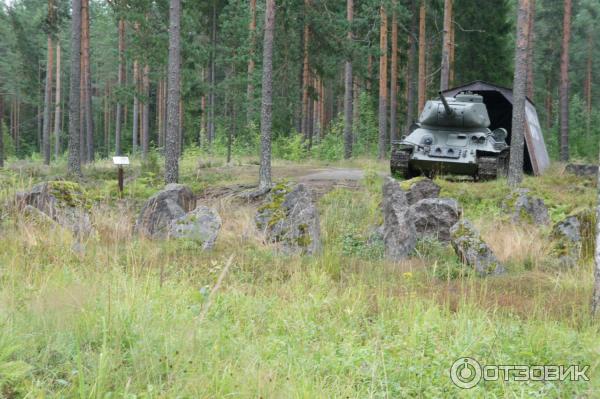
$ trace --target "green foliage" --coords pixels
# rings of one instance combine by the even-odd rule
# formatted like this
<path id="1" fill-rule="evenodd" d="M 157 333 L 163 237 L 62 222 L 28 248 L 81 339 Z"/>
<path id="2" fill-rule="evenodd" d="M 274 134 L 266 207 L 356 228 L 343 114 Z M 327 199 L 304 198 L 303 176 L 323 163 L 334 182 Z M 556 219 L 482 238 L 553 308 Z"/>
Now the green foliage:
<path id="1" fill-rule="evenodd" d="M 274 140 L 272 148 L 273 156 L 292 161 L 299 161 L 308 158 L 308 153 L 306 149 L 306 145 L 301 134 L 293 132 L 291 137 L 280 137 Z"/>

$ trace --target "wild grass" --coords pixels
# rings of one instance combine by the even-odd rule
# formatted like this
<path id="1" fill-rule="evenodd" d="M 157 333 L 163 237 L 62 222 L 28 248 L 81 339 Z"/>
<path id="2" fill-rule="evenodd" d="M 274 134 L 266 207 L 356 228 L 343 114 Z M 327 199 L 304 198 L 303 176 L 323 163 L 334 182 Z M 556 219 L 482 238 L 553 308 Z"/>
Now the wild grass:
<path id="1" fill-rule="evenodd" d="M 252 224 L 256 206 L 223 198 L 211 201 L 223 218 L 223 228 L 213 252 L 206 253 L 187 242 L 142 240 L 131 231 L 144 192 L 150 195 L 156 188 L 144 182 L 121 201 L 111 194 L 110 165 L 96 165 L 83 183 L 97 202 L 91 210 L 97 233 L 84 243 L 85 251 L 73 251 L 73 238 L 67 232 L 25 222 L 14 211 L 4 210 L 0 228 L 0 398 L 36 397 L 211 398 L 217 397 L 270 398 L 536 397 L 540 398 L 593 397 L 600 395 L 600 330 L 588 315 L 593 273 L 589 261 L 568 270 L 548 268 L 548 227 L 510 225 L 497 204 L 506 192 L 505 182 L 458 183 L 439 180 L 445 195 L 455 197 L 511 272 L 504 277 L 481 279 L 469 273 L 456 274 L 460 265 L 450 248 L 431 242 L 421 243 L 415 257 L 399 264 L 383 260 L 381 246 L 365 244 L 373 228 L 380 223 L 381 180 L 374 172 L 385 167 L 368 161 L 358 166 L 372 171 L 358 189 L 334 189 L 319 200 L 323 245 L 323 253 L 314 257 L 284 256 L 264 242 Z M 468 391 L 455 387 L 448 376 L 451 364 L 459 357 L 470 356 L 485 364 L 590 364 L 590 382 L 488 382 Z M 566 182 L 557 171 L 541 179 L 529 178 L 524 182 L 550 201 L 554 217 L 584 205 L 593 198 L 594 188 L 570 177 Z M 11 170 L 0 173 L 4 199 L 53 173 L 24 174 Z M 184 160 L 184 183 L 204 184 L 207 174 L 223 176 L 222 164 L 197 171 L 197 162 Z M 250 180 L 244 165 L 229 167 L 229 178 L 215 180 L 222 185 Z M 209 295 L 230 257 L 234 259 L 205 316 L 201 318 Z M 582 193 L 563 190 L 571 184 L 582 188 Z M 282 163 L 275 167 L 292 168 L 292 164 Z M 91 176 L 108 176 L 97 181 Z"/>

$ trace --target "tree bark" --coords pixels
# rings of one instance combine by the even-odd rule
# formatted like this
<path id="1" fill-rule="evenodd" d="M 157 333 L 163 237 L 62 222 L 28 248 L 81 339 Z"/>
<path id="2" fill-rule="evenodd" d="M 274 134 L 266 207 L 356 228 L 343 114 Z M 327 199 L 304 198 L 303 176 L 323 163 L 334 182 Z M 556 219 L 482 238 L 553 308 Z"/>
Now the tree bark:
<path id="1" fill-rule="evenodd" d="M 397 128 L 398 124 L 397 117 L 398 119 L 397 110 L 398 106 L 397 102 L 398 92 L 398 18 L 396 9 L 397 5 L 395 1 L 393 4 L 394 9 L 392 14 L 391 45 L 391 59 L 390 94 L 390 140 L 394 141 L 398 139 L 398 135 Z"/>
<path id="2" fill-rule="evenodd" d="M 415 59 L 417 55 L 417 42 L 416 38 L 418 33 L 418 25 L 419 16 L 417 12 L 417 0 L 411 0 L 411 24 L 408 39 L 407 75 L 407 91 L 406 102 L 407 111 L 404 131 L 407 132 L 413 122 L 415 114 L 415 100 L 417 92 L 417 80 L 415 64 Z"/>
<path id="3" fill-rule="evenodd" d="M 165 159 L 165 180 L 166 184 L 178 182 L 179 174 L 178 154 L 179 124 L 180 80 L 180 30 L 181 0 L 170 0 L 169 21 L 169 45 L 168 68 L 168 88 L 167 111 L 167 125 Z"/>
<path id="4" fill-rule="evenodd" d="M 146 64 L 143 69 L 142 84 L 142 88 L 144 96 L 144 101 L 142 105 L 141 141 L 142 153 L 142 157 L 144 160 L 147 159 L 149 148 L 149 142 L 150 130 L 149 126 L 150 120 L 149 121 L 150 109 L 149 98 L 150 94 L 149 71 L 149 66 L 150 65 Z"/>
<path id="5" fill-rule="evenodd" d="M 378 153 L 378 159 L 384 159 L 386 155 L 387 127 L 387 14 L 383 4 L 380 8 L 380 53 L 379 80 L 379 130 Z"/>
<path id="6" fill-rule="evenodd" d="M 134 87 L 133 110 L 132 137 L 132 149 L 133 153 L 137 152 L 138 146 L 139 119 L 139 114 L 138 116 L 139 108 L 139 103 L 138 92 L 140 88 L 138 83 L 139 81 L 139 67 L 137 59 L 133 63 L 133 73 Z"/>
<path id="7" fill-rule="evenodd" d="M 530 0 L 530 7 L 529 11 L 527 28 L 528 44 L 527 67 L 527 97 L 531 100 L 533 100 L 534 92 L 534 61 L 535 31 L 535 0 Z"/>
<path id="8" fill-rule="evenodd" d="M 449 66 L 449 86 L 453 86 L 454 84 L 455 70 L 454 66 L 455 60 L 455 29 L 454 22 L 451 16 L 450 23 L 450 43 Z"/>
<path id="9" fill-rule="evenodd" d="M 360 92 L 358 80 L 359 79 L 355 78 L 353 84 L 353 141 L 353 145 L 356 145 L 358 142 L 358 135 L 359 129 L 358 131 L 360 120 Z"/>
<path id="10" fill-rule="evenodd" d="M 419 44 L 418 67 L 418 112 L 421 112 L 424 107 L 426 99 L 426 7 L 425 0 L 421 0 L 419 16 Z"/>
<path id="11" fill-rule="evenodd" d="M 46 76 L 44 100 L 43 122 L 42 137 L 42 144 L 44 160 L 44 165 L 49 165 L 51 157 L 50 131 L 51 119 L 51 108 L 52 86 L 53 64 L 53 50 L 52 39 L 49 33 L 47 40 L 47 61 Z M 52 7 L 52 1 L 50 0 L 49 3 L 49 14 Z"/>
<path id="12" fill-rule="evenodd" d="M 82 55 L 84 68 L 83 72 L 85 85 L 84 90 L 84 112 L 85 118 L 86 144 L 86 159 L 89 163 L 94 161 L 94 128 L 93 119 L 92 96 L 92 81 L 91 76 L 90 53 L 89 49 L 90 45 L 90 35 L 89 24 L 90 20 L 89 13 L 89 0 L 82 0 L 82 34 L 83 50 Z"/>
<path id="13" fill-rule="evenodd" d="M 72 0 L 71 56 L 70 77 L 69 110 L 69 141 L 68 146 L 69 150 L 68 163 L 68 172 L 70 175 L 81 176 L 80 140 L 80 123 L 79 119 L 80 109 L 80 88 L 81 70 L 80 66 L 81 54 L 81 0 Z"/>
<path id="14" fill-rule="evenodd" d="M 256 0 L 250 0 L 250 20 L 249 25 L 250 47 L 250 51 L 247 69 L 247 77 L 248 81 L 247 86 L 247 125 L 250 126 L 254 117 L 254 78 L 255 62 L 254 60 L 256 44 Z"/>
<path id="15" fill-rule="evenodd" d="M 307 140 L 309 135 L 308 130 L 309 108 L 309 83 L 310 75 L 309 52 L 310 28 L 308 22 L 308 8 L 310 4 L 310 0 L 305 0 L 304 7 L 305 11 L 304 16 L 303 48 L 303 57 L 302 102 L 301 132 L 303 134 L 304 140 Z"/>
<path id="16" fill-rule="evenodd" d="M 585 91 L 586 115 L 586 126 L 588 133 L 590 130 L 591 117 L 592 109 L 592 86 L 593 56 L 593 31 L 591 28 L 588 34 L 588 50 L 586 68 Z"/>
<path id="17" fill-rule="evenodd" d="M 344 106 L 344 157 L 347 159 L 352 157 L 353 132 L 352 119 L 353 97 L 353 79 L 352 72 L 353 68 L 352 63 L 352 55 L 348 54 L 345 64 L 345 75 L 344 79 L 345 83 Z M 347 15 L 348 27 L 347 38 L 350 45 L 352 44 L 353 37 L 351 28 L 353 20 L 353 0 L 347 0 Z"/>
<path id="18" fill-rule="evenodd" d="M 564 0 L 563 30 L 561 59 L 560 72 L 560 153 L 560 160 L 564 162 L 569 161 L 569 78 L 568 74 L 569 66 L 569 50 L 571 30 L 571 0 Z"/>
<path id="19" fill-rule="evenodd" d="M 268 190 L 272 187 L 271 168 L 271 139 L 272 117 L 272 71 L 273 67 L 272 62 L 274 33 L 275 11 L 275 0 L 266 0 L 266 5 L 264 29 L 263 56 L 262 96 L 261 115 L 261 149 L 259 177 L 259 190 Z"/>
<path id="20" fill-rule="evenodd" d="M 55 100 L 54 133 L 54 153 L 56 160 L 59 156 L 60 150 L 60 137 L 61 106 L 61 49 L 60 42 L 57 40 L 56 47 L 56 85 Z"/>
<path id="21" fill-rule="evenodd" d="M 452 19 L 452 6 L 453 8 L 452 0 L 445 0 L 444 5 L 443 39 L 441 67 L 440 86 L 441 91 L 447 90 L 449 86 L 450 66 L 451 31 Z"/>
<path id="22" fill-rule="evenodd" d="M 217 28 L 216 1 L 213 1 L 212 26 L 211 38 L 212 46 L 210 65 L 210 84 L 209 107 L 208 137 L 208 143 L 210 148 L 215 137 L 215 94 L 216 88 L 215 81 L 216 83 L 215 70 L 216 46 Z"/>
<path id="23" fill-rule="evenodd" d="M 118 24 L 118 51 L 119 55 L 118 76 L 118 86 L 121 90 L 124 83 L 125 67 L 125 61 L 124 57 L 125 47 L 125 21 L 120 17 Z M 122 124 L 123 113 L 121 101 L 119 97 L 117 97 L 116 114 L 115 137 L 115 155 L 121 155 L 121 146 Z"/>
<path id="24" fill-rule="evenodd" d="M 517 19 L 516 47 L 515 52 L 515 67 L 513 87 L 513 104 L 512 127 L 509 166 L 508 181 L 509 185 L 513 187 L 517 186 L 521 183 L 523 176 L 524 141 L 525 123 L 525 115 L 527 80 L 527 55 L 528 49 L 527 26 L 529 7 L 529 0 L 519 0 Z"/>

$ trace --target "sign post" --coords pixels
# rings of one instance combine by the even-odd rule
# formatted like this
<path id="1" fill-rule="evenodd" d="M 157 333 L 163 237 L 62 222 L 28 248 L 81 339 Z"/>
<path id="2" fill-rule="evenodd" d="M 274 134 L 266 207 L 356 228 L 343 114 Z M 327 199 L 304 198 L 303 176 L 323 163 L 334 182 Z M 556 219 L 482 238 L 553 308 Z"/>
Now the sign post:
<path id="1" fill-rule="evenodd" d="M 124 174 L 123 165 L 129 165 L 129 157 L 116 156 L 114 157 L 113 158 L 113 164 L 117 165 L 118 169 L 118 181 L 119 197 L 121 198 L 123 197 L 124 179 Z"/>

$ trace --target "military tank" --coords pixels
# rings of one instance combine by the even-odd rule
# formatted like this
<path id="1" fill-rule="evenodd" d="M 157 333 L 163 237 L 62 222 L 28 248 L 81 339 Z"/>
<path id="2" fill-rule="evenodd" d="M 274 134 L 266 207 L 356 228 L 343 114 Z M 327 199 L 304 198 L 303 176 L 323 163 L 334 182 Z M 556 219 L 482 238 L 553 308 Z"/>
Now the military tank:
<path id="1" fill-rule="evenodd" d="M 489 129 L 490 119 L 482 96 L 468 92 L 462 92 L 453 97 L 445 98 L 439 91 L 439 99 L 427 101 L 417 123 L 413 124 L 409 135 L 392 142 L 391 165 L 391 172 L 393 176 L 409 179 L 422 174 L 430 176 L 440 174 L 471 175 L 476 180 L 491 180 L 507 173 L 509 147 L 506 142 L 507 132 L 505 128 L 498 128 L 492 131 Z"/>

